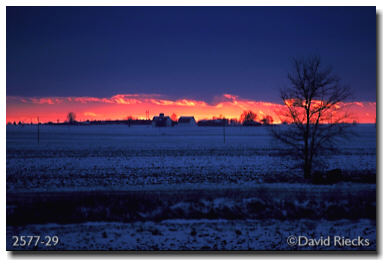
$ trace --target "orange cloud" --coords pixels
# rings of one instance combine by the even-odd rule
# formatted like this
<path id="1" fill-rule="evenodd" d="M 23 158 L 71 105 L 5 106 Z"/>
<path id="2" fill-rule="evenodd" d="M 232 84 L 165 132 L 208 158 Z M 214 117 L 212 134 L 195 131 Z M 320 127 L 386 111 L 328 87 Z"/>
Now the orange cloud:
<path id="1" fill-rule="evenodd" d="M 149 118 L 162 112 L 169 115 L 174 113 L 179 116 L 190 115 L 194 116 L 196 120 L 205 119 L 222 116 L 229 118 L 239 119 L 243 111 L 250 110 L 256 113 L 260 119 L 268 115 L 272 117 L 275 123 L 280 123 L 279 113 L 285 109 L 285 105 L 275 103 L 244 99 L 234 95 L 226 94 L 216 98 L 215 102 L 211 104 L 201 100 L 185 99 L 177 99 L 175 100 L 164 98 L 160 95 L 152 94 L 119 94 L 108 98 L 86 97 L 46 97 L 42 98 L 34 97 L 29 97 L 7 96 L 7 122 L 19 121 L 26 122 L 35 122 L 38 115 L 42 122 L 62 122 L 66 120 L 66 115 L 70 112 L 75 112 L 78 120 L 89 120 L 125 119 L 129 116 L 142 119 L 146 118 L 146 111 L 149 111 Z M 339 104 L 340 106 L 347 107 L 349 112 L 352 116 L 350 120 L 355 120 L 360 123 L 375 123 L 376 119 L 376 102 L 349 102 Z"/>
<path id="2" fill-rule="evenodd" d="M 95 113 L 91 112 L 86 112 L 85 111 L 84 116 L 89 117 L 96 117 L 97 115 Z"/>

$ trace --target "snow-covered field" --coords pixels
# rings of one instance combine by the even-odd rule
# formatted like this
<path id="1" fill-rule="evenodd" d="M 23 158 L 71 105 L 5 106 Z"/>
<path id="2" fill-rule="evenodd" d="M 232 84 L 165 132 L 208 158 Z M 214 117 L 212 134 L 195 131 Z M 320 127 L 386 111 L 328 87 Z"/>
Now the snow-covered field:
<path id="1" fill-rule="evenodd" d="M 283 147 L 271 138 L 268 127 L 247 128 L 241 127 L 226 127 L 226 143 L 224 143 L 223 129 L 218 127 L 172 128 L 154 128 L 150 126 L 140 126 L 111 125 L 107 126 L 40 126 L 40 144 L 37 144 L 37 126 L 7 126 L 7 191 L 50 190 L 99 187 L 107 188 L 124 187 L 135 185 L 157 184 L 207 183 L 230 184 L 294 181 L 297 177 L 301 177 L 300 171 L 292 169 L 297 163 L 291 157 L 283 155 Z M 357 135 L 339 144 L 341 153 L 324 156 L 323 163 L 327 169 L 339 168 L 345 171 L 357 171 L 365 173 L 376 173 L 376 129 L 374 125 L 355 126 Z"/>
<path id="2" fill-rule="evenodd" d="M 283 146 L 273 140 L 267 127 L 227 127 L 225 143 L 221 127 L 159 128 L 144 126 L 107 125 L 103 126 L 40 126 L 40 144 L 37 143 L 37 126 L 7 126 L 7 250 L 30 249 L 16 248 L 11 245 L 13 235 L 58 235 L 61 241 L 55 249 L 92 250 L 110 249 L 135 250 L 235 250 L 355 249 L 376 249 L 375 198 L 376 184 L 347 182 L 330 185 L 309 185 L 302 182 L 300 170 L 292 169 L 298 162 L 285 153 Z M 325 170 L 339 168 L 346 174 L 376 175 L 376 125 L 359 125 L 354 127 L 356 135 L 340 143 L 340 153 L 322 156 Z M 351 238 L 359 236 L 371 239 L 370 247 L 362 248 L 309 247 L 302 248 L 290 247 L 285 242 L 288 236 L 301 234 L 316 238 L 322 235 L 339 235 Z"/>

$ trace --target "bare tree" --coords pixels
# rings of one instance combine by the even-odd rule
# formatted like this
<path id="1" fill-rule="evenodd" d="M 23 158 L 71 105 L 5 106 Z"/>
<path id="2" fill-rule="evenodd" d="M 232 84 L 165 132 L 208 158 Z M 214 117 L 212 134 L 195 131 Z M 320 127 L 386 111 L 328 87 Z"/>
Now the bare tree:
<path id="1" fill-rule="evenodd" d="M 67 116 L 67 121 L 71 124 L 75 123 L 76 121 L 76 114 L 73 112 L 69 112 Z"/>
<path id="2" fill-rule="evenodd" d="M 248 110 L 249 111 L 245 111 L 241 114 L 240 119 L 240 120 L 243 125 L 248 124 L 255 122 L 255 121 L 257 118 L 257 114 L 252 111 Z"/>
<path id="3" fill-rule="evenodd" d="M 176 114 L 174 112 L 171 116 L 171 120 L 175 122 L 179 121 L 178 120 L 178 118 Z"/>
<path id="4" fill-rule="evenodd" d="M 261 120 L 261 124 L 262 123 L 265 125 L 269 125 L 273 123 L 273 119 L 272 116 L 268 115 L 264 116 Z"/>
<path id="5" fill-rule="evenodd" d="M 293 59 L 293 70 L 288 75 L 289 86 L 281 91 L 281 97 L 285 105 L 286 109 L 281 115 L 281 120 L 289 122 L 291 126 L 285 127 L 272 128 L 273 136 L 293 152 L 301 161 L 305 179 L 310 179 L 312 173 L 313 161 L 322 153 L 333 151 L 337 150 L 337 141 L 340 137 L 344 137 L 348 134 L 347 129 L 347 125 L 343 123 L 348 118 L 348 114 L 343 111 L 344 107 L 342 104 L 350 95 L 349 87 L 340 85 L 340 79 L 332 73 L 332 69 L 323 67 L 319 57 L 311 57 L 300 59 Z"/>

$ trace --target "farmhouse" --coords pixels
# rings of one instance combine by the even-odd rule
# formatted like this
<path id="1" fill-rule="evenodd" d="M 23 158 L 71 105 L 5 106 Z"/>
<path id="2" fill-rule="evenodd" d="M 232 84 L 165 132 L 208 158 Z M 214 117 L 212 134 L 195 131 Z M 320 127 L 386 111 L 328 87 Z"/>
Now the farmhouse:
<path id="1" fill-rule="evenodd" d="M 196 122 L 194 117 L 192 116 L 183 116 L 179 118 L 178 122 L 178 126 L 196 126 Z"/>
<path id="2" fill-rule="evenodd" d="M 152 126 L 157 127 L 168 127 L 172 126 L 172 121 L 169 116 L 164 116 L 164 113 L 160 113 L 159 116 L 154 116 L 152 122 Z"/>

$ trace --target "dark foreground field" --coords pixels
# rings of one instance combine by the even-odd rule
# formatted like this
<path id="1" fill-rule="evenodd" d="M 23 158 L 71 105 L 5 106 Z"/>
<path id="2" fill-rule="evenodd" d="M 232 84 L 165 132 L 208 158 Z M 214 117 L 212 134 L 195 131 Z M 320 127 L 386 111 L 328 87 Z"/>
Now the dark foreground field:
<path id="1" fill-rule="evenodd" d="M 99 250 L 103 249 L 122 250 L 266 250 L 284 250 L 301 249 L 305 250 L 332 249 L 349 250 L 353 249 L 370 250 L 376 249 L 376 187 L 368 184 L 327 186 L 310 186 L 298 184 L 266 184 L 256 187 L 224 187 L 199 185 L 175 187 L 137 187 L 132 190 L 118 191 L 68 192 L 37 192 L 10 194 L 7 197 L 7 250 L 28 249 L 12 246 L 12 235 L 56 235 L 61 239 L 57 247 L 47 247 L 40 245 L 29 249 L 51 250 L 68 249 Z M 352 238 L 362 236 L 371 240 L 370 246 L 364 247 L 290 247 L 285 240 L 291 235 L 306 235 L 316 238 L 321 236 L 336 235 Z"/>

